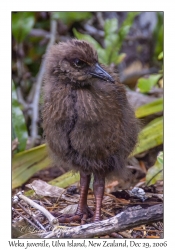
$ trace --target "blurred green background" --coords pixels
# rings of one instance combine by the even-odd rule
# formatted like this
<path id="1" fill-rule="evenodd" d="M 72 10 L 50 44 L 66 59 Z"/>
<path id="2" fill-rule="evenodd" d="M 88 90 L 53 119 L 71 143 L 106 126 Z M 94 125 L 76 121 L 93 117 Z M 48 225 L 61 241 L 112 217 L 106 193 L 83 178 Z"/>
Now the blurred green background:
<path id="1" fill-rule="evenodd" d="M 27 181 L 41 170 L 53 166 L 49 158 L 43 136 L 41 115 L 42 103 L 42 88 L 45 64 L 44 55 L 51 45 L 74 38 L 86 40 L 90 42 L 97 50 L 99 57 L 99 62 L 110 67 L 119 74 L 120 80 L 126 87 L 129 101 L 134 108 L 136 116 L 141 120 L 142 126 L 142 130 L 139 136 L 139 142 L 133 154 L 138 163 L 143 162 L 147 172 L 150 168 L 154 170 L 147 173 L 146 182 L 148 185 L 153 184 L 158 180 L 163 178 L 162 174 L 163 164 L 163 71 L 163 19 L 164 17 L 163 12 L 13 12 L 12 15 L 12 188 L 21 187 Z M 68 182 L 64 181 L 64 186 L 69 185 L 78 180 L 79 175 L 75 175 L 73 179 L 61 166 L 57 167 L 58 171 L 49 173 L 50 181 L 59 175 L 64 175 L 64 180 L 67 178 Z M 58 180 L 56 182 L 52 181 L 53 184 L 61 185 Z"/>

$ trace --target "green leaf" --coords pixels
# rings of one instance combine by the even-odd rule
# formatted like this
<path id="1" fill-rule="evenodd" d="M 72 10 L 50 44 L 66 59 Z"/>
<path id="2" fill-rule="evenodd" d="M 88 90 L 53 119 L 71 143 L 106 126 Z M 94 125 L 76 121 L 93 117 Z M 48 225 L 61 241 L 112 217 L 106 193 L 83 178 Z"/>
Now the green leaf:
<path id="1" fill-rule="evenodd" d="M 109 36 L 113 33 L 116 33 L 118 28 L 118 20 L 115 18 L 111 19 L 107 19 L 105 22 L 104 27 L 105 37 L 108 36 Z"/>
<path id="2" fill-rule="evenodd" d="M 105 41 L 105 51 L 107 60 L 107 64 L 110 65 L 112 63 L 116 62 L 118 58 L 118 51 L 117 46 L 118 38 L 116 34 L 111 34 L 111 36 L 108 36 L 106 37 L 104 43 Z"/>
<path id="3" fill-rule="evenodd" d="M 140 12 L 134 11 L 136 12 L 128 12 L 126 17 L 122 24 L 121 25 L 120 29 L 121 31 L 124 27 L 128 26 L 132 27 L 131 26 L 136 16 L 139 15 Z"/>
<path id="4" fill-rule="evenodd" d="M 161 98 L 157 99 L 158 100 L 152 102 L 139 107 L 139 108 L 136 109 L 135 114 L 137 118 L 141 118 L 155 113 L 163 111 L 163 98 Z"/>
<path id="5" fill-rule="evenodd" d="M 132 154 L 132 156 L 136 155 L 150 149 L 162 144 L 163 142 L 163 117 L 158 117 L 160 118 L 157 118 L 152 121 L 146 126 L 143 129 L 139 134 L 138 140 L 138 144 L 134 150 Z"/>
<path id="6" fill-rule="evenodd" d="M 163 165 L 163 152 L 159 152 L 158 156 L 157 157 L 158 162 Z"/>
<path id="7" fill-rule="evenodd" d="M 23 184 L 38 171 L 47 167 L 51 164 L 51 160 L 49 159 L 47 151 L 46 146 L 44 143 L 43 145 L 36 147 L 32 148 L 32 149 L 21 152 L 14 155 L 12 159 L 12 188 L 15 188 L 22 185 Z"/>
<path id="8" fill-rule="evenodd" d="M 151 90 L 153 86 L 155 86 L 162 75 L 160 74 L 156 74 L 154 75 L 150 75 L 149 78 L 139 78 L 137 86 L 140 92 L 143 93 L 147 93 Z"/>
<path id="9" fill-rule="evenodd" d="M 112 63 L 119 64 L 124 58 L 122 55 L 119 59 L 119 52 L 126 36 L 127 35 L 135 17 L 138 13 L 134 12 L 130 12 L 118 30 L 118 20 L 115 18 L 111 19 L 107 19 L 105 22 L 104 28 L 105 34 L 104 42 L 106 50 L 105 49 L 106 55 L 106 60 L 108 65 Z"/>
<path id="10" fill-rule="evenodd" d="M 79 11 L 81 12 L 76 11 L 72 12 L 64 11 L 60 11 L 62 12 L 53 12 L 52 17 L 54 19 L 61 19 L 65 24 L 69 25 L 73 23 L 74 22 L 81 21 L 86 19 L 90 19 L 92 15 L 90 12 L 83 12 Z"/>
<path id="11" fill-rule="evenodd" d="M 163 59 L 163 52 L 161 52 L 158 56 L 158 60 L 159 60 Z"/>
<path id="12" fill-rule="evenodd" d="M 119 51 L 120 50 L 124 40 L 130 29 L 133 23 L 134 19 L 139 13 L 140 12 L 128 12 L 128 13 L 125 19 L 121 25 L 118 31 L 118 43 L 117 47 Z"/>
<path id="13" fill-rule="evenodd" d="M 104 38 L 105 50 L 105 60 L 106 61 L 102 62 L 108 65 L 112 63 L 112 62 L 114 63 L 117 61 L 118 57 L 118 50 L 117 46 L 118 42 L 118 37 L 117 33 L 118 25 L 118 20 L 115 18 L 111 19 L 107 19 L 105 22 L 104 27 L 105 36 Z"/>
<path id="14" fill-rule="evenodd" d="M 35 17 L 33 12 L 20 12 L 16 13 L 12 13 L 12 33 L 17 42 L 19 43 L 23 42 L 26 37 L 29 33 L 34 25 L 35 21 Z"/>
<path id="15" fill-rule="evenodd" d="M 18 138 L 19 146 L 18 144 L 18 149 L 19 151 L 23 151 L 24 150 L 26 146 L 26 142 L 28 137 L 27 128 L 26 126 L 24 117 L 22 111 L 18 102 L 15 87 L 13 80 L 12 82 L 12 136 L 13 134 L 12 139 Z"/>
<path id="16" fill-rule="evenodd" d="M 12 161 L 12 188 L 15 188 L 22 185 L 23 184 L 36 173 L 41 170 L 50 166 L 51 164 L 51 160 L 48 155 L 46 144 L 44 144 L 37 147 L 32 148 L 32 149 L 21 152 L 13 156 Z M 78 173 L 74 173 L 71 171 L 68 172 L 56 178 L 49 182 L 49 184 L 65 188 L 66 187 L 73 184 L 78 181 L 80 177 Z M 29 195 L 33 192 L 30 191 L 26 193 Z"/>
<path id="17" fill-rule="evenodd" d="M 153 32 L 154 48 L 154 55 L 157 60 L 158 55 L 163 51 L 164 37 L 164 16 L 163 12 L 158 12 L 156 13 L 157 15 L 157 23 Z"/>
<path id="18" fill-rule="evenodd" d="M 56 178 L 49 182 L 49 184 L 60 187 L 65 188 L 71 185 L 80 180 L 80 174 L 76 172 L 77 173 L 73 173 L 72 171 L 69 171 L 62 175 L 57 178 Z"/>
<path id="19" fill-rule="evenodd" d="M 149 169 L 146 176 L 146 182 L 147 186 L 152 185 L 153 185 L 159 180 L 163 180 L 163 164 L 161 163 L 157 160 L 153 167 L 149 168 Z"/>

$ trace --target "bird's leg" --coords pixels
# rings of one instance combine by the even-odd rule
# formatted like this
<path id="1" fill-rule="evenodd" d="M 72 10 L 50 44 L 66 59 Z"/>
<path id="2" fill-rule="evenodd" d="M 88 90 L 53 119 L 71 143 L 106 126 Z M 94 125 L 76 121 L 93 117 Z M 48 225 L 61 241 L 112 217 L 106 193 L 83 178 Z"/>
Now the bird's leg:
<path id="1" fill-rule="evenodd" d="M 80 173 L 80 197 L 77 210 L 75 214 L 82 215 L 86 213 L 87 213 L 87 198 L 89 186 L 90 180 L 91 175 L 86 175 L 85 173 L 81 172 Z"/>
<path id="2" fill-rule="evenodd" d="M 95 212 L 93 218 L 93 222 L 99 221 L 101 218 L 101 209 L 102 201 L 104 193 L 105 183 L 105 177 L 96 175 L 94 173 L 94 177 L 93 190 L 94 194 L 96 203 L 96 207 Z"/>
<path id="3" fill-rule="evenodd" d="M 80 172 L 80 197 L 76 213 L 74 214 L 76 215 L 63 215 L 59 218 L 59 222 L 67 223 L 75 221 L 81 221 L 82 225 L 85 222 L 89 215 L 92 216 L 92 212 L 90 210 L 87 205 L 87 199 L 88 191 L 90 180 L 91 175 L 88 175 L 82 172 Z"/>

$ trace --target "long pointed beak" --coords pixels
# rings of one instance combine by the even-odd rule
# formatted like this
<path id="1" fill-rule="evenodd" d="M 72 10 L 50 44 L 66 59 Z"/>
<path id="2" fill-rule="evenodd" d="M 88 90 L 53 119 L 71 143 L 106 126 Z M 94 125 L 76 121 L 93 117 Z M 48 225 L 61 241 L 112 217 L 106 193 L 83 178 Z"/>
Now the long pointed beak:
<path id="1" fill-rule="evenodd" d="M 95 67 L 92 67 L 89 73 L 93 76 L 97 77 L 98 78 L 102 79 L 106 81 L 114 82 L 113 78 L 97 63 L 93 66 Z"/>

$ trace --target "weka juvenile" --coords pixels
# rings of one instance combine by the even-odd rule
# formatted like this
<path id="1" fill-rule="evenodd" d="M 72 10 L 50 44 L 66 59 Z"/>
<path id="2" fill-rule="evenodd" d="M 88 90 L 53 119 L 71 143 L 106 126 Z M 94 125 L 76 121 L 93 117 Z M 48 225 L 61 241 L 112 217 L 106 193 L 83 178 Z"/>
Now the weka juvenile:
<path id="1" fill-rule="evenodd" d="M 93 217 L 93 221 L 100 221 L 101 213 L 101 206 L 104 193 L 105 177 L 116 174 L 122 176 L 127 175 L 126 166 L 126 160 L 134 148 L 137 141 L 138 129 L 138 124 L 133 111 L 128 102 L 125 91 L 125 87 L 118 80 L 117 75 L 111 72 L 105 67 L 99 65 L 97 53 L 89 43 L 74 39 L 67 42 L 63 42 L 52 46 L 46 55 L 46 66 L 44 92 L 43 126 L 47 143 L 53 155 L 67 164 L 71 165 L 72 169 L 80 171 L 80 198 L 76 214 L 68 218 L 64 217 L 60 218 L 60 222 L 68 222 L 76 220 L 85 220 L 91 213 L 87 205 L 87 196 L 91 174 L 94 175 L 93 189 L 96 203 L 96 209 Z"/>

